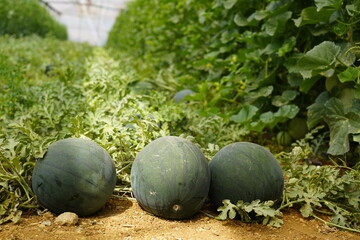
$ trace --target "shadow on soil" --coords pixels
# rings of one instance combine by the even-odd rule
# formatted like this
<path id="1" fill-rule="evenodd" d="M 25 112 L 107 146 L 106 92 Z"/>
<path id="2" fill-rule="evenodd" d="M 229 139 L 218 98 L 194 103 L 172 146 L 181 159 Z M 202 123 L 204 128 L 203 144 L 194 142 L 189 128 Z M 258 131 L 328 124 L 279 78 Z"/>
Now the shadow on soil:
<path id="1" fill-rule="evenodd" d="M 133 201 L 126 199 L 120 199 L 113 197 L 111 198 L 110 198 L 102 210 L 100 211 L 95 215 L 93 217 L 101 218 L 105 218 L 123 213 L 124 212 L 128 209 L 132 207 L 134 203 L 133 202 Z"/>

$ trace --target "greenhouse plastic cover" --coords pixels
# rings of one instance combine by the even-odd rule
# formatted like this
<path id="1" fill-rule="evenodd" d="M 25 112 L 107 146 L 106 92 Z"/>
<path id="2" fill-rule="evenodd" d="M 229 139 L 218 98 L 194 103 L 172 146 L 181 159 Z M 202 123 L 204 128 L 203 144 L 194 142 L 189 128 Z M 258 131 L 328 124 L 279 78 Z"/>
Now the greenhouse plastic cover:
<path id="1" fill-rule="evenodd" d="M 124 8 L 129 0 L 44 0 L 42 1 L 46 6 L 50 13 L 60 22 L 67 26 L 69 40 L 77 42 L 86 42 L 92 45 L 105 45 L 109 33 L 115 21 L 120 9 Z"/>

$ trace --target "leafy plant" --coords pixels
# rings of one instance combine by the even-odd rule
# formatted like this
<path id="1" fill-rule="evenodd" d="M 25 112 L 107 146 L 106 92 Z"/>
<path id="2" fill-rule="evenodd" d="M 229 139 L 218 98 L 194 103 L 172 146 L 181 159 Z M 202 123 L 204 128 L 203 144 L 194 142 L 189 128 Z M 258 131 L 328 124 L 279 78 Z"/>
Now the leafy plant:
<path id="1" fill-rule="evenodd" d="M 268 225 L 276 227 L 280 227 L 284 222 L 279 218 L 283 216 L 280 211 L 272 207 L 275 202 L 271 201 L 260 202 L 260 200 L 255 200 L 250 203 L 245 203 L 242 201 L 237 201 L 236 205 L 232 204 L 229 200 L 223 200 L 223 206 L 219 207 L 218 210 L 220 213 L 217 219 L 224 220 L 228 218 L 233 219 L 239 214 L 241 221 L 247 222 L 256 221 L 251 219 L 250 213 L 255 213 L 256 219 L 259 223 L 260 222 L 265 225 Z"/>

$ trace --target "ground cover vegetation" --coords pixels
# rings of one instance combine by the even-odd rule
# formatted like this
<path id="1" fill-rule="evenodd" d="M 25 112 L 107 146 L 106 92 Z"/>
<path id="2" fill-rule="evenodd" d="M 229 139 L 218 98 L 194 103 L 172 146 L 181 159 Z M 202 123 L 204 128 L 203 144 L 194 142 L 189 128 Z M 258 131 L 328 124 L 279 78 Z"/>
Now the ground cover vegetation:
<path id="1" fill-rule="evenodd" d="M 360 174 L 359 153 L 359 106 L 358 27 L 357 23 L 360 9 L 360 1 L 164 1 L 134 1 L 119 16 L 108 41 L 107 49 L 34 36 L 17 39 L 9 36 L 0 38 L 0 223 L 19 220 L 24 209 L 42 210 L 37 201 L 31 188 L 31 176 L 36 160 L 42 157 L 51 143 L 69 137 L 79 137 L 91 139 L 107 150 L 114 161 L 118 178 L 114 195 L 120 197 L 131 196 L 130 171 L 135 156 L 150 142 L 160 137 L 172 135 L 187 138 L 197 145 L 209 161 L 223 146 L 236 141 L 252 141 L 270 149 L 280 162 L 284 173 L 285 187 L 281 201 L 254 202 L 249 203 L 224 201 L 217 216 L 204 213 L 219 220 L 238 217 L 244 221 L 259 222 L 277 227 L 281 226 L 283 212 L 289 208 L 297 208 L 304 217 L 316 218 L 329 225 L 352 231 L 359 231 Z M 177 103 L 172 98 L 176 92 L 186 88 L 194 90 L 195 94 Z M 354 95 L 345 101 L 341 94 L 345 88 Z M 294 132 L 305 119 L 306 132 Z"/>

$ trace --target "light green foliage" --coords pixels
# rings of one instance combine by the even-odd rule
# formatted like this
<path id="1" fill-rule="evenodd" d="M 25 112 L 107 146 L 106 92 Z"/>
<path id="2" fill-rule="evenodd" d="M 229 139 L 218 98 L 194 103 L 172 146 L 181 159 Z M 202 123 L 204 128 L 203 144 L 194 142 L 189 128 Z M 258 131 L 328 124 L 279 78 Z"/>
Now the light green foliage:
<path id="1" fill-rule="evenodd" d="M 29 183 L 35 159 L 43 156 L 48 145 L 55 141 L 71 135 L 71 120 L 76 117 L 79 112 L 83 111 L 84 105 L 79 87 L 79 81 L 84 75 L 83 69 L 75 69 L 73 65 L 80 65 L 84 63 L 86 57 L 91 54 L 91 49 L 79 45 L 77 49 L 73 49 L 74 44 L 66 43 L 59 48 L 59 41 L 49 39 L 45 40 L 35 37 L 18 40 L 6 37 L 0 39 L 3 48 L 0 54 L 0 69 L 3 74 L 0 81 L 0 183 L 2 187 L 0 198 L 1 206 L 0 223 L 8 221 L 18 221 L 23 208 L 34 207 L 33 196 Z M 53 76 L 47 76 L 44 72 L 44 64 L 56 63 L 61 64 L 63 71 L 59 71 Z M 40 63 L 35 56 L 43 56 L 43 60 L 48 62 Z M 66 54 L 71 48 L 72 54 Z"/>
<path id="2" fill-rule="evenodd" d="M 353 229 L 359 231 L 359 204 L 360 196 L 359 192 L 360 182 L 360 178 L 359 169 L 349 169 L 345 166 L 337 165 L 318 166 L 303 164 L 299 164 L 303 159 L 309 156 L 306 149 L 312 145 L 304 144 L 294 147 L 291 153 L 282 155 L 284 161 L 288 163 L 284 169 L 287 180 L 284 199 L 280 208 L 295 206 L 299 206 L 301 214 L 305 217 L 315 216 L 319 213 L 324 213 L 331 216 L 331 223 L 337 225 Z M 348 169 L 343 174 L 342 169 Z"/>
<path id="3" fill-rule="evenodd" d="M 38 0 L 0 0 L 0 35 L 7 35 L 7 34 L 19 37 L 34 34 L 36 34 L 43 37 L 48 36 L 52 36 L 59 39 L 67 39 L 67 34 L 66 27 L 57 22 L 49 13 L 45 8 L 45 6 L 40 5 Z"/>
<path id="4" fill-rule="evenodd" d="M 265 225 L 269 225 L 275 227 L 281 227 L 283 221 L 279 218 L 283 216 L 280 211 L 272 207 L 274 205 L 274 201 L 270 201 L 260 202 L 260 200 L 255 200 L 250 203 L 246 203 L 240 200 L 235 204 L 237 205 L 232 204 L 229 200 L 223 200 L 223 206 L 219 207 L 218 210 L 220 213 L 218 217 L 220 220 L 224 220 L 228 218 L 233 220 L 238 214 L 241 220 L 245 222 L 260 222 Z M 251 220 L 249 213 L 255 213 L 257 220 Z"/>

